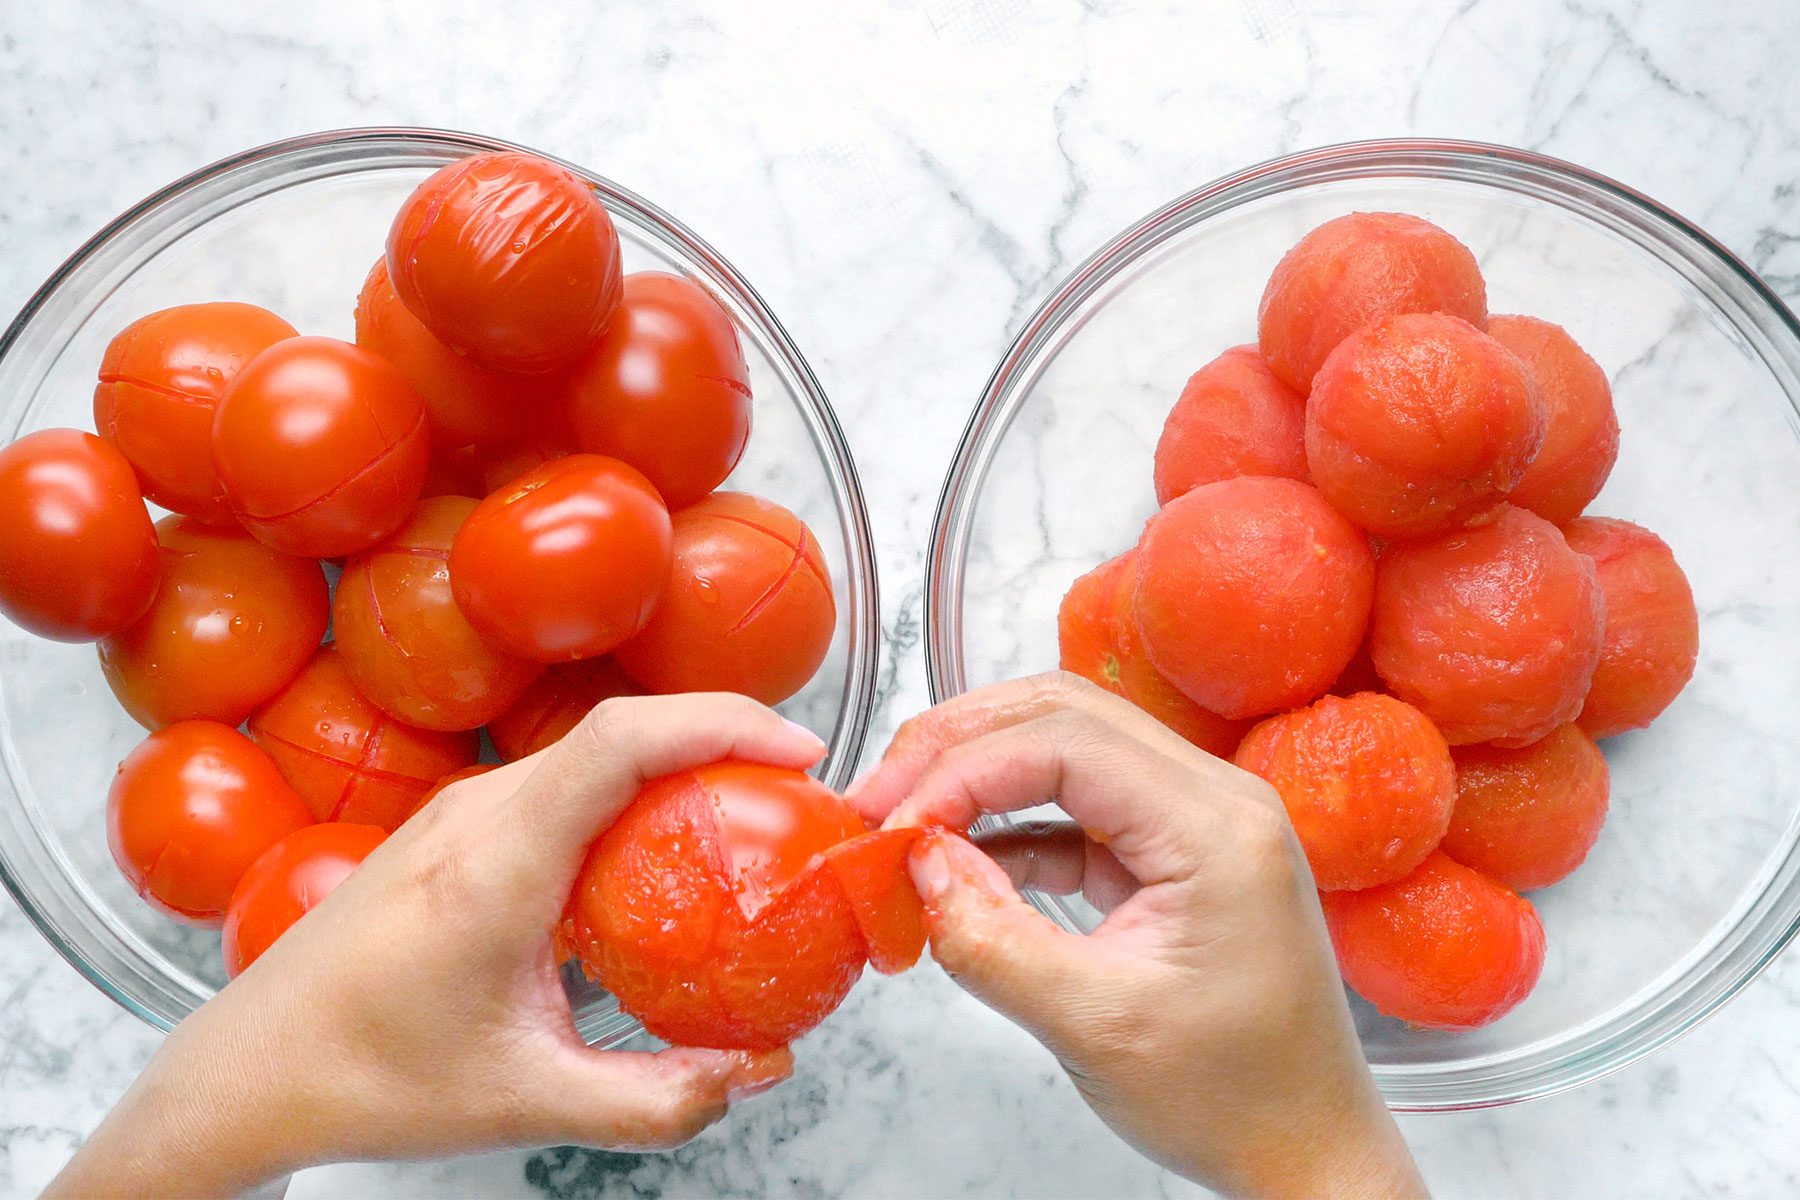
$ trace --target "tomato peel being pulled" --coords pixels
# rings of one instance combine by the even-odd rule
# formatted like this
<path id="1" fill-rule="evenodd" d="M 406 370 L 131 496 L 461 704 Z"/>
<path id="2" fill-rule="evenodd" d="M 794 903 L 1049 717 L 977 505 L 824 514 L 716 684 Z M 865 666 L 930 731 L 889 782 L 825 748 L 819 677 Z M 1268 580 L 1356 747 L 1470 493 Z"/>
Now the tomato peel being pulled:
<path id="1" fill-rule="evenodd" d="M 868 962 L 887 974 L 914 963 L 924 945 L 923 909 L 906 871 L 906 859 L 919 830 L 865 832 L 854 810 L 832 790 L 796 770 L 722 761 L 653 781 L 591 848 L 569 904 L 562 938 L 592 976 L 653 1034 L 676 1044 L 727 1049 L 773 1049 L 815 1028 L 843 1000 Z"/>

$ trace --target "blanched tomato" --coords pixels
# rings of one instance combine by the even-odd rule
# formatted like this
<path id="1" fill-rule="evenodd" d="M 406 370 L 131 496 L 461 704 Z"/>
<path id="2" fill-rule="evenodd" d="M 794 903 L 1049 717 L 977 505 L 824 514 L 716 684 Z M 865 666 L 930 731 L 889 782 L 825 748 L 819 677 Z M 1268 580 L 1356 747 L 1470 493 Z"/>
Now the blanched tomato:
<path id="1" fill-rule="evenodd" d="M 237 977 L 299 919 L 323 902 L 385 838 L 385 831 L 375 826 L 340 823 L 313 825 L 286 836 L 261 855 L 245 873 L 231 897 L 223 929 L 221 950 L 228 979 Z"/>
<path id="2" fill-rule="evenodd" d="M 88 433 L 70 429 L 49 429 L 27 435 L 0 450 L 0 612 L 30 633 L 60 641 L 91 641 L 128 627 L 148 609 L 158 588 L 156 537 L 130 465 L 114 446 Z"/>
<path id="3" fill-rule="evenodd" d="M 476 733 L 428 731 L 394 720 L 366 699 L 354 685 L 335 646 L 324 646 L 297 677 L 249 718 L 249 733 L 269 754 L 318 820 L 374 824 L 391 831 L 412 814 L 439 779 L 476 761 L 480 742 Z"/>
<path id="4" fill-rule="evenodd" d="M 236 726 L 257 706 L 288 683 L 312 655 L 326 629 L 330 606 L 325 578 L 317 562 L 277 552 L 240 531 L 206 527 L 191 517 L 173 516 L 156 523 L 162 581 L 153 603 L 140 619 L 98 645 L 104 675 L 125 710 L 151 730 L 187 718 L 206 718 Z"/>
<path id="5" fill-rule="evenodd" d="M 918 953 L 923 928 L 904 863 L 917 829 L 864 834 L 857 813 L 834 792 L 797 771 L 723 761 L 652 782 L 592 847 L 571 896 L 563 937 L 596 979 L 653 1033 L 677 1044 L 748 1049 L 773 1049 L 812 1029 L 843 1000 L 875 946 L 883 969 L 902 970 Z"/>
<path id="6" fill-rule="evenodd" d="M 543 670 L 542 664 L 499 650 L 476 633 L 457 606 L 450 587 L 449 558 L 452 540 L 478 502 L 465 497 L 438 497 L 422 501 L 411 517 L 390 539 L 351 560 L 341 576 L 333 605 L 334 640 L 357 689 L 388 714 L 421 728 L 447 730 L 474 729 L 507 709 Z"/>
<path id="7" fill-rule="evenodd" d="M 387 239 L 386 262 L 394 288 L 405 306 L 442 342 L 491 369 L 535 374 L 568 364 L 595 342 L 619 304 L 622 274 L 619 241 L 610 216 L 589 187 L 566 170 L 539 157 L 516 151 L 475 154 L 441 168 L 414 190 L 398 212 Z"/>
<path id="8" fill-rule="evenodd" d="M 829 574 L 817 539 L 798 517 L 775 503 L 741 493 L 718 493 L 674 515 L 674 565 L 661 603 L 644 631 L 619 648 L 614 657 L 632 678 L 652 692 L 735 691 L 772 705 L 792 695 L 810 680 L 827 653 L 835 627 L 835 603 Z"/>
<path id="9" fill-rule="evenodd" d="M 625 277 L 621 306 L 606 333 L 572 372 L 569 380 L 570 414 L 582 450 L 621 459 L 645 473 L 672 510 L 696 502 L 724 482 L 740 458 L 750 435 L 752 406 L 747 367 L 732 318 L 709 292 L 693 281 L 663 272 L 638 272 Z"/>
<path id="10" fill-rule="evenodd" d="M 591 709 L 607 698 L 641 694 L 641 690 L 611 659 L 602 657 L 549 667 L 505 712 L 488 721 L 487 732 L 501 758 L 513 762 L 546 748 L 570 732 Z"/>
<path id="11" fill-rule="evenodd" d="M 548 463 L 578 453 L 575 439 L 562 408 L 558 407 L 541 412 L 523 435 L 489 446 L 477 448 L 475 456 L 479 488 L 475 494 L 479 499 L 500 490 L 527 473 Z"/>
<path id="12" fill-rule="evenodd" d="M 602 656 L 644 626 L 665 586 L 670 566 L 670 518 L 657 492 L 639 472 L 615 459 L 577 454 L 545 464 L 482 501 L 457 534 L 450 555 L 450 577 L 456 601 L 475 629 L 496 645 L 543 663 Z"/>
<path id="13" fill-rule="evenodd" d="M 398 300 L 382 258 L 372 268 L 359 295 L 355 315 L 356 343 L 394 364 L 424 400 L 435 444 L 454 447 L 502 442 L 517 435 L 551 399 L 554 382 L 540 377 L 524 377 L 491 371 L 442 343 Z"/>
<path id="14" fill-rule="evenodd" d="M 353 553 L 381 541 L 398 527 L 420 495 L 429 464 L 430 442 L 423 400 L 395 367 L 364 349 L 332 338 L 300 337 L 278 342 L 240 370 L 218 406 L 213 425 L 213 456 L 232 509 L 248 531 L 279 550 L 323 558 Z"/>
<path id="15" fill-rule="evenodd" d="M 121 763 L 107 798 L 108 841 L 116 863 L 141 896 L 171 914 L 202 924 L 218 924 L 242 875 L 271 845 L 312 823 L 310 814 L 267 756 L 236 730 L 213 721 L 182 721 L 150 735 Z"/>
<path id="16" fill-rule="evenodd" d="M 297 335 L 293 327 L 272 312 L 251 304 L 220 302 L 177 306 L 152 313 L 130 324 L 111 341 L 103 357 L 93 401 L 96 429 L 119 448 L 135 469 L 147 498 L 166 508 L 217 524 L 231 522 L 232 514 L 213 461 L 211 437 L 215 410 L 230 382 L 250 359 L 277 342 Z"/>

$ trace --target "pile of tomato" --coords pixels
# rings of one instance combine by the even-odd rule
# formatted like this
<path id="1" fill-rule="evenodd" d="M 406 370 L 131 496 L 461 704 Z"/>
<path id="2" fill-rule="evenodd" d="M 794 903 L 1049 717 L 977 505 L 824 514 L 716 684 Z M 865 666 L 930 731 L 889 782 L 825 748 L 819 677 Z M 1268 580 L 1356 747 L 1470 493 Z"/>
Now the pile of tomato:
<path id="1" fill-rule="evenodd" d="M 1577 868 L 1599 836 L 1609 802 L 1609 772 L 1596 740 L 1649 725 L 1687 684 L 1697 664 L 1698 618 L 1688 581 L 1663 540 L 1626 520 L 1582 515 L 1607 480 L 1619 451 L 1619 426 L 1606 373 L 1562 327 L 1532 317 L 1491 315 L 1477 259 L 1446 230 L 1409 214 L 1353 213 L 1313 229 L 1277 263 L 1260 302 L 1257 344 L 1231 348 L 1193 374 L 1169 414 L 1154 459 L 1157 511 L 1134 548 L 1076 580 L 1058 612 L 1061 664 L 1133 702 L 1197 745 L 1267 779 L 1279 793 L 1312 869 L 1345 980 L 1384 1014 L 1426 1027 L 1469 1028 L 1495 1020 L 1526 998 L 1542 972 L 1545 932 L 1524 892 L 1553 885 Z"/>
<path id="2" fill-rule="evenodd" d="M 301 334 L 274 312 L 235 301 L 189 304 L 148 314 L 116 334 L 99 365 L 92 432 L 50 428 L 0 449 L 0 610 L 31 633 L 96 644 L 106 680 L 125 711 L 152 732 L 123 762 L 108 797 L 108 837 L 119 867 L 144 899 L 185 920 L 223 926 L 227 970 L 235 975 L 440 786 L 476 767 L 485 726 L 503 759 L 523 758 L 554 742 L 602 698 L 633 693 L 729 689 L 774 704 L 802 688 L 824 660 L 836 623 L 833 586 L 818 540 L 796 514 L 763 497 L 719 491 L 751 436 L 751 379 L 730 313 L 701 284 L 669 273 L 624 273 L 616 227 L 591 188 L 558 165 L 521 152 L 471 155 L 431 175 L 402 204 L 355 304 L 355 343 Z M 146 500 L 170 514 L 153 522 Z"/>

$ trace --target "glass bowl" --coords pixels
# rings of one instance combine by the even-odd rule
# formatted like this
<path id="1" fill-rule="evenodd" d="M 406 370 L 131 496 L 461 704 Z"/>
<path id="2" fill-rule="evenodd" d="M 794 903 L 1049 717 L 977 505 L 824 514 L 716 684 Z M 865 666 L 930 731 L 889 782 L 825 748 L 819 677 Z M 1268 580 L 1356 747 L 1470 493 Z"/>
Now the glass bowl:
<path id="1" fill-rule="evenodd" d="M 171 184 L 107 225 L 53 274 L 0 338 L 0 440 L 48 426 L 92 427 L 91 396 L 103 350 L 115 332 L 145 312 L 180 303 L 232 298 L 268 306 L 305 332 L 352 338 L 354 303 L 400 201 L 433 170 L 466 154 L 516 146 L 459 133 L 409 129 L 364 129 L 313 135 L 249 150 Z M 114 766 L 145 733 L 113 701 L 91 646 L 47 643 L 0 622 L 0 752 L 6 782 L 0 792 L 0 876 L 52 944 L 103 991 L 150 1023 L 168 1029 L 224 983 L 216 932 L 179 925 L 142 903 L 111 862 L 104 831 L 104 799 Z M 838 624 L 828 658 L 810 685 L 782 707 L 788 715 L 827 736 L 830 752 L 819 771 L 828 783 L 842 788 L 859 755 L 874 701 L 879 631 L 874 549 L 854 464 L 830 405 L 799 351 L 757 294 L 717 252 L 661 210 L 616 184 L 565 163 L 594 187 L 618 225 L 626 270 L 660 268 L 696 277 L 720 299 L 740 331 L 756 400 L 754 435 L 728 485 L 768 496 L 799 512 L 820 537 L 837 590 Z M 614 1045 L 640 1028 L 571 967 L 564 973 L 580 1029 L 590 1041 Z"/>
<path id="2" fill-rule="evenodd" d="M 1455 1034 L 1410 1029 L 1354 1002 L 1363 1043 L 1388 1102 L 1404 1111 L 1485 1107 L 1550 1094 L 1616 1069 L 1670 1041 L 1727 1001 L 1784 947 L 1800 920 L 1800 739 L 1793 730 L 1800 685 L 1800 325 L 1767 286 L 1709 236 L 1647 198 L 1579 167 L 1513 149 L 1443 141 L 1378 141 L 1305 152 L 1247 170 L 1192 192 L 1130 227 L 1076 269 L 1030 319 L 999 365 L 973 413 L 942 492 L 928 560 L 927 655 L 933 698 L 1057 665 L 1057 602 L 1077 575 L 1132 544 L 1154 505 L 1150 462 L 1163 419 L 1189 374 L 1225 348 L 1254 340 L 1258 296 L 1278 257 L 1312 226 L 1352 210 L 1402 210 L 1435 220 L 1475 250 L 1488 280 L 1491 311 L 1531 313 L 1564 325 L 1612 375 L 1623 436 L 1617 469 L 1590 511 L 1635 519 L 1664 535 L 1691 577 L 1701 617 L 1701 656 L 1692 685 L 1652 729 L 1605 743 L 1614 778 L 1611 818 L 1586 864 L 1565 883 L 1535 895 L 1548 935 L 1542 984 L 1520 1008 L 1484 1030 Z M 1086 932 L 1098 918 L 1082 901 L 1037 894 L 1032 901 L 1066 928 Z"/>

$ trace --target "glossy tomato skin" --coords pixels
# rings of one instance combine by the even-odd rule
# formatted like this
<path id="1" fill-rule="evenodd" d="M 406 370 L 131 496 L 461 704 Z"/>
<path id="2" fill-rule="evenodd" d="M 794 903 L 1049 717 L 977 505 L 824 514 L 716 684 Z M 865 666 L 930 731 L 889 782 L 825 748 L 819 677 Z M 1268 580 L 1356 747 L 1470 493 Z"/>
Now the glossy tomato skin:
<path id="1" fill-rule="evenodd" d="M 600 983 L 653 1033 L 677 1044 L 752 1049 L 773 1049 L 805 1033 L 832 1011 L 854 983 L 867 959 L 865 945 L 850 904 L 822 855 L 862 832 L 861 820 L 842 798 L 798 771 L 724 761 L 652 782 L 591 848 L 570 900 L 565 939 Z"/>
<path id="2" fill-rule="evenodd" d="M 619 305 L 622 273 L 619 240 L 610 217 L 591 189 L 563 167 L 519 151 L 475 154 L 443 167 L 422 183 L 403 204 L 389 232 L 385 262 L 400 301 L 441 341 L 490 369 L 523 374 L 546 372 L 568 364 L 594 344 Z"/>
<path id="3" fill-rule="evenodd" d="M 250 716 L 249 733 L 268 753 L 318 820 L 373 824 L 392 831 L 411 815 L 440 778 L 475 763 L 480 748 L 477 733 L 428 731 L 394 720 L 370 702 L 355 686 L 335 645 L 322 647 L 295 679 Z"/>
<path id="4" fill-rule="evenodd" d="M 158 588 L 156 537 L 129 463 L 112 445 L 93 435 L 70 429 L 49 429 L 26 435 L 0 450 L 0 612 L 30 633 L 62 642 L 93 641 L 131 625 L 149 608 Z"/>
<path id="5" fill-rule="evenodd" d="M 310 814 L 267 756 L 236 730 L 212 721 L 182 721 L 150 735 L 121 762 L 107 797 L 108 841 L 116 862 L 140 896 L 168 913 L 196 923 L 216 925 L 224 915 L 234 888 L 247 870 L 269 847 L 313 822 Z"/>
<path id="6" fill-rule="evenodd" d="M 231 897 L 223 926 L 221 947 L 227 978 L 235 979 L 297 921 L 334 891 L 386 837 L 385 831 L 376 826 L 342 823 L 312 825 L 286 836 L 259 856 L 245 873 Z"/>
<path id="7" fill-rule="evenodd" d="M 642 690 L 609 658 L 583 660 L 550 667 L 505 711 L 487 722 L 487 731 L 499 755 L 507 761 L 515 761 L 547 748 L 570 732 L 588 712 L 604 699 L 641 694 Z"/>
<path id="8" fill-rule="evenodd" d="M 751 431 L 752 402 L 748 370 L 735 327 L 728 313 L 707 290 L 689 279 L 662 272 L 637 272 L 625 277 L 621 306 L 607 331 L 569 376 L 569 413 L 582 450 L 624 460 L 646 475 L 672 510 L 693 504 L 721 484 L 740 460 Z"/>
<path id="9" fill-rule="evenodd" d="M 151 606 L 138 621 L 98 644 L 101 666 L 111 688 L 126 711 L 151 730 L 185 719 L 206 718 L 234 726 L 294 677 L 314 652 L 330 618 L 327 584 L 318 562 L 277 552 L 241 531 L 208 527 L 190 517 L 170 516 L 156 524 L 162 582 Z"/>
<path id="10" fill-rule="evenodd" d="M 478 503 L 466 497 L 437 497 L 421 501 L 410 519 L 389 539 L 351 560 L 341 576 L 333 604 L 334 640 L 352 679 L 366 697 L 395 718 L 425 729 L 466 730 L 481 726 L 510 707 L 543 670 L 542 664 L 503 651 L 483 640 L 463 615 L 451 593 L 448 559 L 454 536 Z"/>
<path id="11" fill-rule="evenodd" d="M 438 340 L 401 302 L 392 285 L 384 258 L 372 267 L 358 299 L 355 315 L 356 344 L 386 359 L 406 377 L 425 403 L 435 444 L 452 447 L 496 444 L 516 437 L 554 397 L 558 381 L 547 377 L 510 375 L 488 369 Z"/>
<path id="12" fill-rule="evenodd" d="M 116 335 L 104 354 L 93 400 L 96 429 L 116 445 L 134 467 L 147 498 L 172 511 L 220 524 L 234 519 L 211 455 L 213 415 L 229 383 L 249 360 L 278 341 L 297 336 L 294 328 L 276 314 L 250 303 L 216 302 L 175 306 L 143 316 Z"/>
<path id="13" fill-rule="evenodd" d="M 826 655 L 835 628 L 836 612 L 830 577 L 817 539 L 797 516 L 775 503 L 742 493 L 718 493 L 676 514 L 674 524 L 674 565 L 660 606 L 644 631 L 619 648 L 614 656 L 632 678 L 651 692 L 732 690 L 771 705 L 792 695 L 809 681 Z"/>
<path id="14" fill-rule="evenodd" d="M 279 342 L 253 359 L 237 374 L 214 414 L 213 457 L 233 511 L 247 530 L 270 545 L 290 553 L 329 558 L 357 552 L 385 538 L 399 526 L 422 491 L 431 453 L 424 401 L 395 367 L 361 347 L 327 337 L 296 337 Z"/>
<path id="15" fill-rule="evenodd" d="M 603 655 L 645 626 L 668 580 L 671 550 L 670 516 L 653 486 L 636 470 L 616 460 L 594 455 L 574 455 L 545 464 L 484 499 L 457 534 L 450 555 L 450 578 L 456 601 L 475 629 L 495 645 L 540 662 L 570 661 Z"/>

